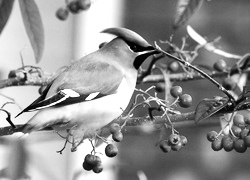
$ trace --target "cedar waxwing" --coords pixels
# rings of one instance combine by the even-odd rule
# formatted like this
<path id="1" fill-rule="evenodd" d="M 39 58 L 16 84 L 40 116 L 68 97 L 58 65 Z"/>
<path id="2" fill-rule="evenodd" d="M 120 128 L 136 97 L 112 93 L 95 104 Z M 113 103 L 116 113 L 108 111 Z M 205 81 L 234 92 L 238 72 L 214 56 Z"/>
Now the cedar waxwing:
<path id="1" fill-rule="evenodd" d="M 147 57 L 159 52 L 139 35 L 133 31 L 123 28 L 110 28 L 101 32 L 116 35 L 117 37 L 105 45 L 100 49 L 84 57 L 73 63 L 53 80 L 47 87 L 39 98 L 21 112 L 17 116 L 24 112 L 39 110 L 23 127 L 23 133 L 28 133 L 50 127 L 57 131 L 64 130 L 68 130 L 68 135 L 67 140 L 70 136 L 72 144 L 72 151 L 76 150 L 76 147 L 87 137 L 94 137 L 96 131 L 109 123 L 113 120 L 121 115 L 129 103 L 136 85 L 137 75 L 137 70 Z"/>

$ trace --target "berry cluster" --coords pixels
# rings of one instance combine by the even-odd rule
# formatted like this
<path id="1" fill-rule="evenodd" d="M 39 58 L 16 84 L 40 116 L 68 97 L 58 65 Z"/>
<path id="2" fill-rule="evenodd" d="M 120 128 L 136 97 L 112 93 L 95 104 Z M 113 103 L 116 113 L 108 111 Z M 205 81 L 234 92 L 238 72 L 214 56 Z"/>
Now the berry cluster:
<path id="1" fill-rule="evenodd" d="M 178 151 L 187 144 L 187 138 L 185 136 L 173 133 L 166 139 L 161 141 L 159 145 L 160 149 L 165 153 L 172 151 L 170 150 L 177 151 Z"/>
<path id="2" fill-rule="evenodd" d="M 230 134 L 226 135 L 227 134 L 218 133 L 214 131 L 209 132 L 207 135 L 207 139 L 211 142 L 212 142 L 211 146 L 214 151 L 218 151 L 222 149 L 222 148 L 226 151 L 228 152 L 233 150 L 233 148 L 236 152 L 243 153 L 247 150 L 247 147 L 250 147 L 250 116 L 244 118 L 244 116 L 239 114 L 236 114 L 233 119 L 233 124 L 230 131 Z"/>
<path id="3" fill-rule="evenodd" d="M 110 132 L 112 136 L 112 139 L 117 142 L 121 142 L 123 139 L 123 134 L 122 134 L 120 125 L 116 123 L 112 123 L 109 128 Z M 115 145 L 110 143 L 110 144 L 107 145 L 105 149 L 105 153 L 107 157 L 111 157 L 111 158 L 116 156 L 118 153 L 118 149 Z"/>
<path id="4" fill-rule="evenodd" d="M 84 165 L 82 165 L 85 170 L 90 171 L 92 170 L 93 172 L 98 173 L 102 172 L 103 168 L 102 163 L 100 157 L 95 155 L 89 154 L 88 153 L 85 157 L 83 164 Z"/>
<path id="5" fill-rule="evenodd" d="M 171 86 L 170 93 L 172 97 L 176 98 L 176 103 L 178 100 L 178 105 L 179 103 L 180 107 L 185 108 L 189 108 L 192 104 L 192 99 L 191 95 L 187 94 L 181 94 L 183 93 L 182 88 L 181 86 L 173 86 L 172 88 Z M 158 83 L 156 86 L 156 91 L 159 92 L 163 92 L 165 88 L 165 84 L 163 83 Z"/>
<path id="6" fill-rule="evenodd" d="M 91 0 L 74 0 L 70 1 L 67 5 L 66 3 L 66 7 L 62 7 L 57 10 L 56 13 L 56 17 L 61 20 L 66 20 L 68 18 L 70 11 L 72 14 L 76 14 L 84 10 L 88 10 L 90 8 L 91 4 Z"/>
<path id="7" fill-rule="evenodd" d="M 102 162 L 99 156 L 94 155 L 90 154 L 87 154 L 85 157 L 83 164 L 83 169 L 90 171 L 92 170 L 93 172 L 98 173 L 102 172 L 103 170 Z M 119 142 L 123 140 L 123 134 L 122 134 L 120 125 L 116 123 L 112 123 L 109 128 L 110 132 L 112 135 L 112 139 L 117 142 Z M 116 156 L 118 153 L 118 148 L 114 144 L 110 143 L 109 142 L 105 148 L 105 154 L 106 156 L 111 158 Z"/>
<path id="8" fill-rule="evenodd" d="M 171 96 L 175 98 L 178 98 L 179 105 L 184 108 L 187 108 L 191 106 L 192 104 L 192 97 L 188 94 L 182 94 L 182 88 L 179 86 L 173 86 L 172 88 L 171 86 L 170 92 Z"/>

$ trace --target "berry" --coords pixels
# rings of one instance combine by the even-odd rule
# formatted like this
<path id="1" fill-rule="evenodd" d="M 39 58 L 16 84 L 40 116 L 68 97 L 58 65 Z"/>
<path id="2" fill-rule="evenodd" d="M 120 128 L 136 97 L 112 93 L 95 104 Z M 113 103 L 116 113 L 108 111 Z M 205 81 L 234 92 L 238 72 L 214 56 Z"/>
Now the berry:
<path id="1" fill-rule="evenodd" d="M 180 100 L 179 105 L 184 108 L 187 108 L 191 106 L 192 104 L 192 97 L 188 94 L 184 94 L 180 96 Z"/>
<path id="2" fill-rule="evenodd" d="M 97 164 L 97 165 L 93 167 L 93 172 L 95 173 L 99 173 L 103 171 L 103 167 L 101 163 Z"/>
<path id="3" fill-rule="evenodd" d="M 79 9 L 84 10 L 88 10 L 90 8 L 91 4 L 91 0 L 78 0 L 78 3 Z"/>
<path id="4" fill-rule="evenodd" d="M 63 8 L 59 8 L 56 12 L 56 17 L 61 20 L 66 20 L 68 18 L 69 12 L 67 9 L 62 7 Z"/>
<path id="5" fill-rule="evenodd" d="M 117 142 L 121 142 L 123 139 L 123 134 L 119 131 L 116 132 L 112 134 L 112 139 Z"/>
<path id="6" fill-rule="evenodd" d="M 216 139 L 218 134 L 217 133 L 216 131 L 209 131 L 211 132 L 207 133 L 207 137 L 208 141 L 212 142 Z"/>
<path id="7" fill-rule="evenodd" d="M 93 166 L 87 163 L 86 162 L 85 160 L 82 165 L 84 170 L 89 171 L 93 169 Z"/>
<path id="8" fill-rule="evenodd" d="M 92 154 L 87 154 L 85 157 L 84 162 L 85 162 L 91 166 L 93 167 L 97 165 L 99 163 L 101 163 L 101 160 L 99 156 L 91 155 Z"/>
<path id="9" fill-rule="evenodd" d="M 105 153 L 107 157 L 115 157 L 118 153 L 118 148 L 113 144 L 108 144 L 105 149 Z"/>
<path id="10" fill-rule="evenodd" d="M 231 129 L 233 133 L 236 137 L 240 137 L 241 131 L 242 131 L 240 127 L 233 125 L 231 128 Z"/>
<path id="11" fill-rule="evenodd" d="M 155 90 L 160 93 L 160 92 L 164 92 L 165 90 L 165 83 L 157 83 L 155 87 Z"/>
<path id="12" fill-rule="evenodd" d="M 170 134 L 169 139 L 168 140 L 170 145 L 177 145 L 180 141 L 180 136 L 177 134 Z"/>
<path id="13" fill-rule="evenodd" d="M 220 151 L 222 148 L 222 140 L 221 139 L 217 139 L 215 140 L 211 143 L 212 150 L 213 149 L 215 151 Z"/>
<path id="14" fill-rule="evenodd" d="M 79 9 L 78 1 L 74 0 L 75 1 L 71 1 L 68 5 L 68 9 L 69 9 L 71 13 L 75 14 L 79 12 L 80 8 Z"/>
<path id="15" fill-rule="evenodd" d="M 175 61 L 172 61 L 170 64 L 169 62 L 168 69 L 170 72 L 174 72 L 178 71 L 179 67 L 179 63 Z"/>
<path id="16" fill-rule="evenodd" d="M 222 139 L 222 145 L 224 149 L 224 150 L 228 152 L 233 150 L 234 146 L 234 142 L 232 138 L 229 136 L 224 136 Z"/>
<path id="17" fill-rule="evenodd" d="M 222 59 L 218 60 L 217 62 L 215 62 L 213 66 L 215 70 L 219 71 L 220 72 L 224 71 L 227 67 L 227 66 L 226 62 Z"/>
<path id="18" fill-rule="evenodd" d="M 233 119 L 234 126 L 235 125 L 240 127 L 241 126 L 245 126 L 244 116 L 240 114 L 236 114 Z"/>
<path id="19" fill-rule="evenodd" d="M 183 148 L 187 143 L 188 141 L 186 137 L 182 135 L 181 134 L 180 138 L 182 145 Z"/>
<path id="20" fill-rule="evenodd" d="M 171 146 L 171 149 L 174 151 L 179 151 L 182 147 L 182 143 L 180 141 L 178 144 Z"/>
<path id="21" fill-rule="evenodd" d="M 234 148 L 236 152 L 243 153 L 246 151 L 247 147 L 243 139 L 237 139 L 234 143 Z"/>
<path id="22" fill-rule="evenodd" d="M 171 150 L 171 144 L 170 146 L 168 140 L 164 140 L 162 141 L 161 141 L 159 146 L 161 150 L 165 153 L 172 151 Z"/>
<path id="23" fill-rule="evenodd" d="M 222 85 L 225 89 L 230 90 L 234 89 L 236 86 L 236 82 L 233 81 L 232 78 L 228 77 L 229 78 L 226 78 L 223 80 Z"/>
<path id="24" fill-rule="evenodd" d="M 111 134 L 113 134 L 120 131 L 121 129 L 120 125 L 117 123 L 113 123 L 109 126 L 109 130 Z"/>
<path id="25" fill-rule="evenodd" d="M 249 147 L 250 147 L 250 135 L 249 135 L 245 137 L 244 136 L 244 141 L 246 146 Z"/>
<path id="26" fill-rule="evenodd" d="M 246 124 L 250 125 L 250 114 L 246 114 L 244 119 Z"/>
<path id="27" fill-rule="evenodd" d="M 247 136 L 249 135 L 249 129 L 246 128 L 242 130 L 240 134 L 240 138 L 243 139 Z"/>
<path id="28" fill-rule="evenodd" d="M 176 98 L 182 95 L 182 90 L 181 86 L 174 86 L 172 87 L 171 87 L 170 91 L 171 97 L 172 95 L 175 99 Z"/>

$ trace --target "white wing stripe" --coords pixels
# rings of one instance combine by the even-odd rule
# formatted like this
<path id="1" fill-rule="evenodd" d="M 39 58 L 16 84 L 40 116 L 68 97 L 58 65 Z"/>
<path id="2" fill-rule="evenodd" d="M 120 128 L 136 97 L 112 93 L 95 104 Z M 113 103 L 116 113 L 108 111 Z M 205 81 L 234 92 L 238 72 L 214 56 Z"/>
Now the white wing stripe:
<path id="1" fill-rule="evenodd" d="M 96 93 L 92 93 L 85 98 L 86 101 L 94 99 L 100 92 L 94 92 Z"/>
<path id="2" fill-rule="evenodd" d="M 68 97 L 79 97 L 80 95 L 78 93 L 71 89 L 62 89 L 64 90 L 59 90 L 66 95 Z"/>
<path id="3" fill-rule="evenodd" d="M 66 96 L 64 97 L 59 100 L 45 106 L 37 107 L 36 110 L 42 109 L 45 108 L 50 107 L 63 101 L 65 100 L 70 96 Z"/>
<path id="4" fill-rule="evenodd" d="M 53 106 L 59 103 L 64 101 L 65 100 L 70 97 L 79 97 L 80 95 L 76 92 L 74 90 L 68 89 L 62 89 L 64 90 L 60 90 L 58 93 L 62 94 L 65 96 L 60 99 L 45 106 L 43 106 L 35 108 L 35 110 L 37 110 Z"/>

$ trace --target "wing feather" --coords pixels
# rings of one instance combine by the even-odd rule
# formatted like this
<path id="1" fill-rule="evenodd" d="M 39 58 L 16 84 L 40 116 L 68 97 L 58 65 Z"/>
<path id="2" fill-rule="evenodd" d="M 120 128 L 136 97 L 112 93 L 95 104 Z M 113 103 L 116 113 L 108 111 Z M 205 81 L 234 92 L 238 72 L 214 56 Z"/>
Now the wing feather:
<path id="1" fill-rule="evenodd" d="M 85 58 L 78 61 L 74 63 L 62 72 L 46 89 L 41 96 L 37 99 L 20 113 L 16 117 L 25 112 L 30 111 L 56 106 L 66 105 L 85 101 L 89 101 L 108 95 L 115 93 L 121 82 L 123 78 L 123 73 L 119 70 L 113 65 L 106 62 L 96 62 L 91 58 Z M 79 95 L 77 96 L 73 96 L 69 94 L 70 92 L 65 92 L 65 90 L 69 90 Z M 84 63 L 81 61 L 85 61 Z"/>

